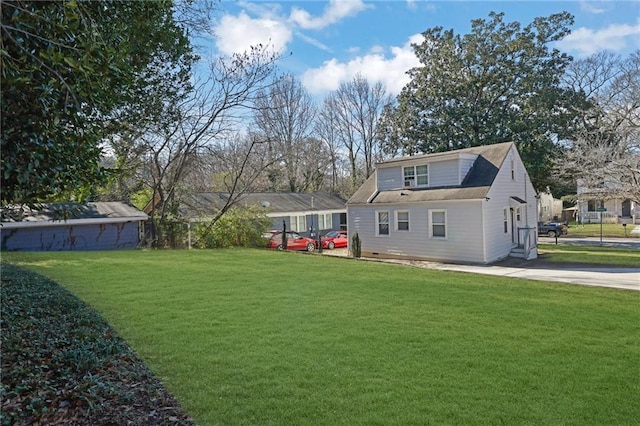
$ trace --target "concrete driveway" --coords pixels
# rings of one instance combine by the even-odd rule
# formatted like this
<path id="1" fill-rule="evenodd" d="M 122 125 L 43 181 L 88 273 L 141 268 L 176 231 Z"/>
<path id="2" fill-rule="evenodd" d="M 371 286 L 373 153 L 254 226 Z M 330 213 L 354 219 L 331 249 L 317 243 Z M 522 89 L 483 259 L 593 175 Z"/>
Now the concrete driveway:
<path id="1" fill-rule="evenodd" d="M 535 265 L 535 261 L 525 261 L 521 264 L 510 265 L 510 259 L 495 265 L 457 265 L 441 264 L 436 267 L 437 269 L 455 271 L 477 273 L 527 279 L 566 283 L 623 289 L 640 291 L 640 268 L 598 267 L 568 267 L 564 265 L 552 268 L 547 265 L 540 267 Z M 530 263 L 528 266 L 525 262 Z"/>
<path id="2" fill-rule="evenodd" d="M 386 259 L 366 259 L 368 260 L 408 265 L 417 267 L 500 276 L 555 282 L 632 290 L 640 291 L 640 267 L 594 267 L 587 265 L 553 264 L 538 259 L 530 261 L 514 258 L 508 258 L 502 261 L 488 265 L 451 264 L 429 261 Z M 611 246 L 636 248 L 640 249 L 640 238 L 635 238 L 603 239 L 603 245 Z M 600 245 L 600 238 L 577 238 L 563 237 L 558 239 L 558 244 L 583 245 Z M 331 251 L 325 250 L 324 254 L 348 256 L 347 249 L 338 249 Z M 539 237 L 539 244 L 555 244 L 555 238 Z"/>

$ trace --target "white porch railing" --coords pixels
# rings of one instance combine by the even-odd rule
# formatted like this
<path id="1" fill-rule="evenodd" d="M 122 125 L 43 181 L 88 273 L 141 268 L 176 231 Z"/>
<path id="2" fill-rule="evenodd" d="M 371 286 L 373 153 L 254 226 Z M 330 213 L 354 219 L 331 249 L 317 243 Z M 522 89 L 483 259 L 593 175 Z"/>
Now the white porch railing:
<path id="1" fill-rule="evenodd" d="M 536 233 L 537 229 L 532 227 L 528 227 L 526 228 L 518 228 L 518 242 L 517 240 L 518 247 L 522 252 L 524 259 L 530 260 L 537 257 L 537 244 Z"/>
<path id="2" fill-rule="evenodd" d="M 613 213 L 609 212 L 588 211 L 583 213 L 581 218 L 579 218 L 579 222 L 586 223 L 600 223 L 602 216 L 602 223 L 617 223 L 617 215 Z"/>

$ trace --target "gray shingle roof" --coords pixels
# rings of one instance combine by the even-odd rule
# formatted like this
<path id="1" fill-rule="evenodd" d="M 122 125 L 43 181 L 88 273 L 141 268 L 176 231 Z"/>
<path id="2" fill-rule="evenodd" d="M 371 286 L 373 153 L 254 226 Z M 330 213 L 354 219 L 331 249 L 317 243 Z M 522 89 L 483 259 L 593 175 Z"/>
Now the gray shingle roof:
<path id="1" fill-rule="evenodd" d="M 337 196 L 319 192 L 313 193 L 290 193 L 270 192 L 244 193 L 236 205 L 252 205 L 264 207 L 266 212 L 271 213 L 304 212 L 314 210 L 318 211 L 327 210 L 339 210 L 346 211 L 345 200 Z M 229 193 L 213 192 L 204 192 L 191 195 L 179 209 L 181 214 L 189 218 L 194 218 L 211 215 L 223 208 L 229 197 Z"/>
<path id="2" fill-rule="evenodd" d="M 7 223 L 10 222 L 39 222 L 60 221 L 74 219 L 105 219 L 109 218 L 120 219 L 131 218 L 131 220 L 147 220 L 147 214 L 130 205 L 120 202 L 92 202 L 87 204 L 73 203 L 59 203 L 43 204 L 35 208 L 11 206 L 0 209 L 1 222 Z"/>
<path id="3" fill-rule="evenodd" d="M 371 203 L 378 204 L 415 202 L 445 200 L 480 199 L 486 197 L 489 190 L 510 149 L 515 145 L 511 142 L 468 148 L 444 153 L 428 154 L 394 159 L 381 164 L 395 163 L 404 160 L 414 160 L 418 158 L 434 158 L 455 153 L 465 153 L 478 155 L 471 169 L 460 186 L 432 188 L 398 189 L 376 192 L 375 174 L 370 177 L 354 194 L 347 202 L 347 204 L 364 204 Z"/>

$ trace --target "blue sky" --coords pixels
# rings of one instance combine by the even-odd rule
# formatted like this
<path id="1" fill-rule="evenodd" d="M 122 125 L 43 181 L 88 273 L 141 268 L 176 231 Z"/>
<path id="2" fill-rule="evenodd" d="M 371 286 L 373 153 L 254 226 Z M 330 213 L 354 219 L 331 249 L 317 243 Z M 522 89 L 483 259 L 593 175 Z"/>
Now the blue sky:
<path id="1" fill-rule="evenodd" d="M 336 0 L 328 1 L 238 1 L 222 0 L 212 32 L 215 36 L 211 54 L 216 55 L 227 55 L 245 50 L 254 43 L 271 44 L 276 51 L 291 54 L 279 63 L 280 70 L 297 75 L 311 94 L 319 96 L 336 89 L 341 82 L 351 80 L 358 72 L 373 82 L 379 80 L 384 83 L 389 94 L 396 95 L 408 80 L 404 72 L 418 64 L 409 43 L 421 41 L 420 33 L 435 26 L 441 26 L 461 34 L 469 33 L 471 19 L 482 18 L 487 19 L 490 11 L 505 12 L 505 22 L 519 21 L 524 27 L 536 17 L 566 11 L 574 15 L 575 19 L 572 34 L 554 46 L 578 58 L 603 50 L 611 50 L 626 56 L 635 49 L 640 48 L 640 1 L 450 1 L 391 0 L 387 1 Z"/>

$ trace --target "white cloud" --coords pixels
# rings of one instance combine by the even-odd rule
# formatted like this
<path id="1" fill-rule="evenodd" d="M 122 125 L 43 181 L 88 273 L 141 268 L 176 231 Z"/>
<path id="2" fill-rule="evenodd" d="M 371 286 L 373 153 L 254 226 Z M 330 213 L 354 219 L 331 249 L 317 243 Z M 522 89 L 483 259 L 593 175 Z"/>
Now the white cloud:
<path id="1" fill-rule="evenodd" d="M 400 47 L 392 47 L 388 58 L 376 48 L 366 55 L 354 58 L 346 62 L 340 62 L 336 59 L 327 60 L 321 67 L 307 70 L 301 77 L 303 84 L 310 93 L 317 95 L 322 95 L 339 87 L 340 83 L 352 80 L 357 74 L 361 74 L 371 82 L 381 81 L 385 86 L 388 94 L 396 96 L 409 81 L 409 77 L 406 73 L 409 69 L 418 66 L 419 62 L 411 47 L 411 43 L 419 43 L 423 38 L 419 33 L 408 39 L 407 43 Z"/>
<path id="2" fill-rule="evenodd" d="M 417 0 L 406 0 L 407 6 L 410 10 L 417 10 L 418 6 L 417 5 Z"/>
<path id="3" fill-rule="evenodd" d="M 560 49 L 568 51 L 577 51 L 579 55 L 589 55 L 604 50 L 618 51 L 627 48 L 629 43 L 633 46 L 638 46 L 640 43 L 640 19 L 638 19 L 635 25 L 623 24 L 614 24 L 602 29 L 596 30 L 582 27 L 572 31 L 572 33 L 556 44 Z"/>
<path id="4" fill-rule="evenodd" d="M 292 38 L 292 31 L 282 22 L 276 19 L 265 17 L 255 19 L 248 16 L 245 12 L 241 12 L 238 16 L 228 15 L 223 16 L 214 30 L 216 46 L 220 52 L 226 55 L 248 51 L 250 47 L 260 44 L 271 46 L 275 52 L 283 52 Z"/>
<path id="5" fill-rule="evenodd" d="M 580 1 L 580 9 L 585 12 L 595 14 L 600 14 L 606 12 L 607 8 L 603 2 L 589 1 Z"/>
<path id="6" fill-rule="evenodd" d="M 300 38 L 307 43 L 318 48 L 319 49 L 328 52 L 332 52 L 332 49 L 328 46 L 314 38 L 308 36 L 300 32 L 296 32 L 295 35 Z"/>
<path id="7" fill-rule="evenodd" d="M 318 17 L 314 17 L 305 10 L 294 7 L 290 15 L 290 20 L 303 29 L 322 29 L 341 20 L 342 18 L 355 15 L 361 11 L 371 7 L 366 5 L 360 0 L 331 0 L 325 9 L 323 15 Z"/>
<path id="8" fill-rule="evenodd" d="M 384 47 L 380 45 L 373 45 L 375 46 L 371 47 L 370 52 L 372 54 L 383 54 L 384 52 Z"/>

